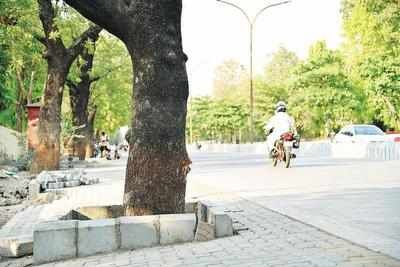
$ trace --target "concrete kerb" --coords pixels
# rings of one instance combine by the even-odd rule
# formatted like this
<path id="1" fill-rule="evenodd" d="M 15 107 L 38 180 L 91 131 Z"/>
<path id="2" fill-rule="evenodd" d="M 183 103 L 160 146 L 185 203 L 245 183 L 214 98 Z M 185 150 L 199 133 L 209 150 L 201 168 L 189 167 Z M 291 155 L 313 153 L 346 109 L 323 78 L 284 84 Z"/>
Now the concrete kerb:
<path id="1" fill-rule="evenodd" d="M 18 237 L 14 237 L 4 238 L 0 240 L 0 255 L 1 255 L 5 257 L 20 257 L 20 256 L 32 254 L 33 248 L 33 240 L 32 236 L 20 236 Z"/>
<path id="2" fill-rule="evenodd" d="M 98 220 L 79 221 L 77 227 L 77 256 L 80 257 L 93 255 L 101 253 L 105 253 L 114 251 L 120 248 L 120 243 L 121 237 L 118 220 L 114 219 L 102 219 Z"/>
<path id="3" fill-rule="evenodd" d="M 160 216 L 138 216 L 136 217 L 120 217 L 119 220 L 120 228 L 121 244 L 120 249 L 136 249 L 155 246 L 160 244 Z"/>
<path id="4" fill-rule="evenodd" d="M 193 242 L 196 228 L 196 217 L 194 213 L 189 213 L 187 214 L 174 214 L 160 215 L 160 244 L 164 245 L 187 242 Z"/>
<path id="5" fill-rule="evenodd" d="M 204 240 L 209 240 L 215 238 L 219 238 L 232 236 L 234 234 L 233 227 L 233 222 L 231 218 L 222 208 L 218 207 L 207 201 L 198 201 L 197 209 L 197 213 L 198 223 L 196 233 L 196 237 L 199 236 L 199 241 Z"/>
<path id="6" fill-rule="evenodd" d="M 74 220 L 72 221 L 54 221 L 42 223 L 37 226 L 34 231 L 34 235 L 33 256 L 35 264 L 39 264 L 61 260 L 77 257 L 77 229 L 78 221 Z"/>
<path id="7" fill-rule="evenodd" d="M 34 263 L 39 264 L 72 258 L 86 256 L 114 251 L 120 249 L 124 249 L 129 250 L 164 245 L 195 241 L 195 233 L 197 237 L 196 241 L 205 241 L 213 239 L 217 237 L 233 236 L 232 219 L 226 214 L 217 209 L 213 210 L 210 208 L 212 204 L 204 202 L 193 204 L 195 203 L 187 204 L 201 217 L 197 218 L 196 213 L 175 214 L 129 217 L 120 217 L 116 219 L 106 219 L 79 221 L 75 220 L 63 221 L 54 221 L 41 223 L 34 229 L 33 245 Z"/>

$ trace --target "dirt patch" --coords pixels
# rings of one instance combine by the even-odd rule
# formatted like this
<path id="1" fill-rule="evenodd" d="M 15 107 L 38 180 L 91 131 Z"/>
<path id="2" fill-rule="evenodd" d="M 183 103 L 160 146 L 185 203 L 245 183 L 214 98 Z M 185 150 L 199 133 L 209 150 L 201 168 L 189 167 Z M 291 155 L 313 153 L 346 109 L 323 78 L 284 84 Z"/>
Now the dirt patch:
<path id="1" fill-rule="evenodd" d="M 20 172 L 10 171 L 9 168 L 0 167 L 0 207 L 16 205 L 21 204 L 28 196 L 28 191 L 29 183 L 32 177 L 29 173 L 25 172 Z"/>
<path id="2" fill-rule="evenodd" d="M 31 177 L 32 178 L 30 174 L 26 172 L 17 172 L 6 166 L 0 166 L 0 228 L 6 223 L 17 213 L 24 209 L 28 204 L 26 201 L 28 197 L 28 188 Z"/>

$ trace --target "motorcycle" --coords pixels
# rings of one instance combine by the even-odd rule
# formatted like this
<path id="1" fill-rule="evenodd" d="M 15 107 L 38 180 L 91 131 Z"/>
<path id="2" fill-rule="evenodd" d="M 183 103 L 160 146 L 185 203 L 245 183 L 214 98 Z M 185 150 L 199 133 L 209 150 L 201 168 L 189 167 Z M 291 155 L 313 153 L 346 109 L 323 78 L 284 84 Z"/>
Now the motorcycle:
<path id="1" fill-rule="evenodd" d="M 274 167 L 276 167 L 278 163 L 278 161 L 284 162 L 286 168 L 290 168 L 290 163 L 292 158 L 296 158 L 296 154 L 292 153 L 293 148 L 299 148 L 300 138 L 299 136 L 295 136 L 292 132 L 288 132 L 281 135 L 279 140 L 275 142 L 275 146 L 272 150 L 272 163 Z"/>

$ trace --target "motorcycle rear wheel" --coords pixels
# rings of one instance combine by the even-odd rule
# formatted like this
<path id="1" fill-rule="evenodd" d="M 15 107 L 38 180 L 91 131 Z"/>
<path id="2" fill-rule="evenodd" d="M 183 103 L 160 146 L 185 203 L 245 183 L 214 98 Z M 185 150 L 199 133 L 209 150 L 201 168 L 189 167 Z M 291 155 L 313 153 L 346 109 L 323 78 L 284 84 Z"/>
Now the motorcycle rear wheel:
<path id="1" fill-rule="evenodd" d="M 275 155 L 272 159 L 272 163 L 273 167 L 276 167 L 278 162 L 278 159 Z"/>
<path id="2" fill-rule="evenodd" d="M 285 150 L 285 168 L 289 168 L 290 167 L 291 155 L 290 151 L 289 150 Z"/>

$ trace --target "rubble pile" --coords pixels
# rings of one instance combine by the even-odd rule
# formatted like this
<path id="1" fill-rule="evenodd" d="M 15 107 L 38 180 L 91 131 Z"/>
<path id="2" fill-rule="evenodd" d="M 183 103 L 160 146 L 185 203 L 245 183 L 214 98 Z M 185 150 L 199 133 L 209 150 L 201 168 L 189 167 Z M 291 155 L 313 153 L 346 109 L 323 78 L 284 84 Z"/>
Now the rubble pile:
<path id="1" fill-rule="evenodd" d="M 64 171 L 50 172 L 44 171 L 38 175 L 36 179 L 40 184 L 41 190 L 45 191 L 48 190 L 60 189 L 68 187 L 74 187 L 82 185 L 89 185 L 99 183 L 99 178 L 89 178 L 83 168 L 71 171 Z"/>
<path id="2" fill-rule="evenodd" d="M 9 170 L 1 169 L 0 172 L 0 206 L 8 206 L 20 204 L 23 200 L 27 198 L 28 194 L 29 178 L 22 176 L 17 176 L 13 170 Z"/>

